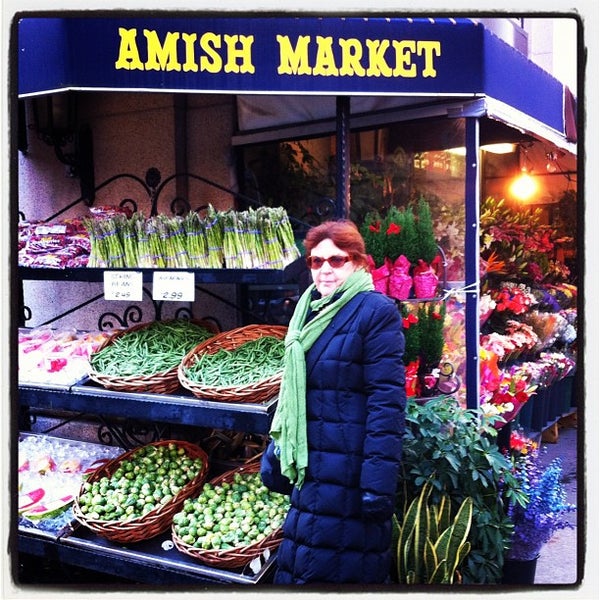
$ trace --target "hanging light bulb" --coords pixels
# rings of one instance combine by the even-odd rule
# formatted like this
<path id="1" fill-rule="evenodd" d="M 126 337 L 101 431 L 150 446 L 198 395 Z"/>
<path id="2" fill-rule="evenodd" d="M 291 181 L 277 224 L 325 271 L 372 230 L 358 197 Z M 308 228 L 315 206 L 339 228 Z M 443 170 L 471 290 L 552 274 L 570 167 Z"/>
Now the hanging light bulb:
<path id="1" fill-rule="evenodd" d="M 517 199 L 523 201 L 529 200 L 538 190 L 538 183 L 524 168 L 519 175 L 514 179 L 509 188 L 512 195 Z"/>
<path id="2" fill-rule="evenodd" d="M 555 152 L 547 152 L 546 155 L 547 161 L 546 165 L 546 169 L 548 173 L 555 173 L 557 170 L 557 156 Z"/>
<path id="3" fill-rule="evenodd" d="M 532 169 L 528 155 L 527 148 L 520 145 L 518 149 L 518 157 L 520 169 L 519 173 L 509 185 L 509 193 L 515 198 L 520 201 L 527 201 L 538 191 L 538 181 L 531 176 Z"/>

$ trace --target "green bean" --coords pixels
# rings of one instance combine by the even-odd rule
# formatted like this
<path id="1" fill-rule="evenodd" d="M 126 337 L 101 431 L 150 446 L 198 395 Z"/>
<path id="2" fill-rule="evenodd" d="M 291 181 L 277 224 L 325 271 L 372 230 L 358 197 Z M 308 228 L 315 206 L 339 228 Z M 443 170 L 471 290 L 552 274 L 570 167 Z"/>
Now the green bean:
<path id="1" fill-rule="evenodd" d="M 284 341 L 272 336 L 263 336 L 257 339 L 249 341 L 232 350 L 221 349 L 213 353 L 205 353 L 196 357 L 195 361 L 184 370 L 186 377 L 193 382 L 212 387 L 237 387 L 257 382 L 280 373 L 283 369 Z"/>
<path id="2" fill-rule="evenodd" d="M 108 345 L 90 357 L 90 365 L 96 372 L 111 376 L 149 375 L 170 370 L 178 365 L 187 352 L 214 334 L 207 329 L 194 323 L 182 319 L 169 322 L 155 322 L 144 328 L 138 330 L 127 332 L 116 338 Z"/>

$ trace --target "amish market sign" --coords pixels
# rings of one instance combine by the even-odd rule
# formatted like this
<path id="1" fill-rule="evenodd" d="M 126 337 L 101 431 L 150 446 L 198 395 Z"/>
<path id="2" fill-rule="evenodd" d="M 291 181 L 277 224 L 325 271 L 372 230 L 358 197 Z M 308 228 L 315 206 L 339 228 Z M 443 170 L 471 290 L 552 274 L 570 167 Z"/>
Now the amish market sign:
<path id="1" fill-rule="evenodd" d="M 480 92 L 482 87 L 481 66 L 484 28 L 468 19 L 442 19 L 302 17 L 215 17 L 197 18 L 142 16 L 131 17 L 118 12 L 113 16 L 21 17 L 18 22 L 18 90 L 20 96 L 60 89 L 137 89 L 173 91 L 309 93 L 472 94 Z"/>
<path id="2" fill-rule="evenodd" d="M 397 78 L 436 77 L 435 58 L 441 56 L 441 41 L 383 39 L 335 38 L 331 36 L 298 35 L 294 40 L 288 35 L 277 34 L 276 38 L 279 60 L 277 67 L 277 75 L 300 75 L 330 77 L 378 77 Z M 220 34 L 213 32 L 196 33 L 168 32 L 162 40 L 156 30 L 143 29 L 143 39 L 138 36 L 138 30 L 119 27 L 120 44 L 115 69 L 151 71 L 171 71 L 219 73 L 254 74 L 256 70 L 253 48 L 256 39 L 255 35 Z M 142 62 L 141 55 L 147 58 Z"/>

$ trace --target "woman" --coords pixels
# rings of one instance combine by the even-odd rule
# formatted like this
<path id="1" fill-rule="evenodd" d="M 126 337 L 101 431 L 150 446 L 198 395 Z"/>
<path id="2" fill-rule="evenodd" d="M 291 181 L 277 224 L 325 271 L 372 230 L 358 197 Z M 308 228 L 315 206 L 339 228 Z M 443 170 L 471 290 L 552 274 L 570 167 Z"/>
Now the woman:
<path id="1" fill-rule="evenodd" d="M 397 476 L 401 458 L 405 402 L 403 355 L 404 343 L 399 312 L 393 301 L 374 290 L 368 269 L 364 242 L 356 226 L 350 221 L 326 222 L 311 229 L 305 239 L 306 255 L 314 283 L 300 297 L 286 336 L 286 360 L 278 405 L 270 433 L 273 438 L 263 457 L 261 473 L 266 486 L 283 493 L 291 493 L 291 507 L 283 527 L 283 540 L 279 548 L 275 583 L 385 583 L 390 572 L 392 523 Z"/>

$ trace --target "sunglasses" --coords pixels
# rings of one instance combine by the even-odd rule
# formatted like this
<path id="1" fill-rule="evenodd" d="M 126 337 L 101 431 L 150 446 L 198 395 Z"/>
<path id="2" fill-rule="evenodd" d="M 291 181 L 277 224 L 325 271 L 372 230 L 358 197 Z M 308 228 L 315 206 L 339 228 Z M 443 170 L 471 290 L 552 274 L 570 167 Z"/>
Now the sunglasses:
<path id="1" fill-rule="evenodd" d="M 344 256 L 337 255 L 326 258 L 315 256 L 311 256 L 306 259 L 308 266 L 312 269 L 320 269 L 326 261 L 333 269 L 337 269 L 342 267 L 348 262 L 352 260 L 351 256 Z"/>

